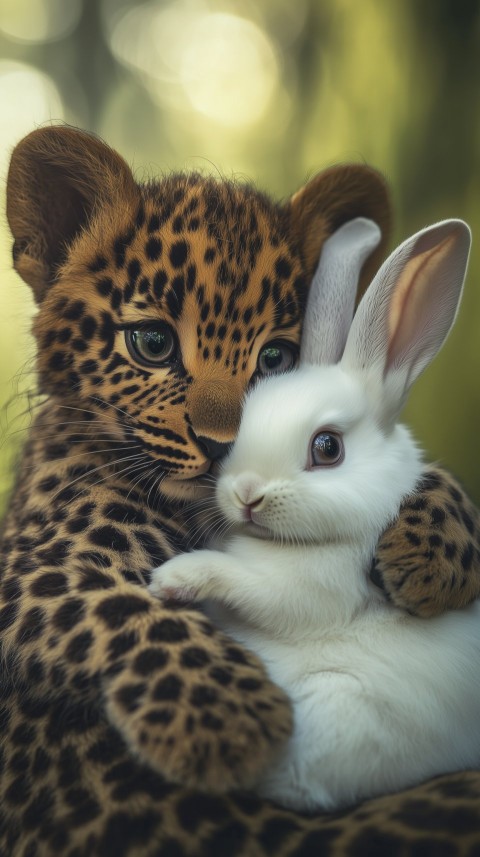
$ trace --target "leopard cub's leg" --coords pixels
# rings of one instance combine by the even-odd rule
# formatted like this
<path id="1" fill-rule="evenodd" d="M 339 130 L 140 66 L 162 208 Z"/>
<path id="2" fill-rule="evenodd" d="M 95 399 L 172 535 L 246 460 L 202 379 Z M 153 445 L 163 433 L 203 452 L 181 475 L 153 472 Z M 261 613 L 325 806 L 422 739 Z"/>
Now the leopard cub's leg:
<path id="1" fill-rule="evenodd" d="M 432 617 L 446 610 L 464 607 L 480 595 L 480 514 L 453 477 L 441 469 L 433 466 L 428 468 L 415 493 L 409 497 L 402 507 L 398 518 L 383 535 L 378 546 L 371 573 L 372 581 L 383 589 L 391 601 L 398 607 L 422 617 Z"/>

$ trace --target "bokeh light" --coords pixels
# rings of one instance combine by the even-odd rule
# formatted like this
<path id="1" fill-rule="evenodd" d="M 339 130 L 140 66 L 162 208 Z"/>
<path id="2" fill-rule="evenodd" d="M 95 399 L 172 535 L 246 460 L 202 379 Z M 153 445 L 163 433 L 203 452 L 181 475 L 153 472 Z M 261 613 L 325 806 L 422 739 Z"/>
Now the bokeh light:
<path id="1" fill-rule="evenodd" d="M 36 126 L 47 121 L 62 121 L 65 116 L 63 103 L 58 89 L 52 79 L 34 67 L 21 63 L 2 60 L 0 64 L 0 138 L 2 142 L 0 153 L 0 175 L 4 177 L 13 145 Z"/>
<path id="2" fill-rule="evenodd" d="M 278 67 L 271 43 L 258 27 L 251 22 L 232 15 L 222 14 L 213 14 L 201 17 L 196 20 L 183 54 L 180 66 L 180 78 L 193 107 L 216 121 L 229 126 L 244 126 L 258 121 L 268 107 L 274 90 L 278 82 Z"/>
<path id="3" fill-rule="evenodd" d="M 0 31 L 9 38 L 18 42 L 31 43 L 40 43 L 53 41 L 63 38 L 74 30 L 79 20 L 82 8 L 81 0 L 2 0 L 2 6 L 0 18 Z"/>
<path id="4" fill-rule="evenodd" d="M 232 14 L 208 11 L 205 6 L 179 2 L 165 8 L 152 3 L 130 8 L 115 24 L 111 34 L 111 45 L 114 55 L 140 73 L 153 98 L 161 103 L 185 110 L 192 107 L 215 122 L 228 127 L 241 128 L 251 125 L 258 121 L 266 111 L 279 81 L 279 66 L 272 41 L 254 22 Z"/>

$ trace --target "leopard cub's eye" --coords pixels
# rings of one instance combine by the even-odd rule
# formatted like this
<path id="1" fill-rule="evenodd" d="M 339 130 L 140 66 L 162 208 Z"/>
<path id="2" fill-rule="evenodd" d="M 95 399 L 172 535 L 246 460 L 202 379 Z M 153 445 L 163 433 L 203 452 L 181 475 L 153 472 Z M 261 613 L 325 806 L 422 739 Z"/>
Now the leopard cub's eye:
<path id="1" fill-rule="evenodd" d="M 311 467 L 331 466 L 340 463 L 343 459 L 345 454 L 343 441 L 341 435 L 334 431 L 323 430 L 314 436 L 311 443 L 310 453 L 311 461 Z"/>
<path id="2" fill-rule="evenodd" d="M 265 344 L 259 354 L 257 365 L 257 371 L 260 376 L 267 376 L 277 374 L 289 371 L 295 366 L 297 359 L 297 350 L 293 344 L 279 341 Z"/>
<path id="3" fill-rule="evenodd" d="M 160 366 L 169 362 L 175 355 L 177 348 L 176 338 L 171 330 L 167 325 L 159 324 L 153 324 L 148 326 L 126 329 L 125 334 L 126 344 L 131 355 L 136 361 L 145 365 Z"/>

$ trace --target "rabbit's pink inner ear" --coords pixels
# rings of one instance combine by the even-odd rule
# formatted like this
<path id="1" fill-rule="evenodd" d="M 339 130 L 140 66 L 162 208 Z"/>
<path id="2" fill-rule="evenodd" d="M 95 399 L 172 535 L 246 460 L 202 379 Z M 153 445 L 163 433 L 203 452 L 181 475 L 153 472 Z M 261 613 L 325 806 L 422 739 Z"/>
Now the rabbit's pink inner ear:
<path id="1" fill-rule="evenodd" d="M 453 323 L 463 282 L 463 271 L 460 279 L 456 266 L 456 246 L 459 232 L 453 231 L 437 244 L 422 251 L 420 246 L 406 265 L 398 278 L 390 304 L 388 319 L 388 348 L 385 372 L 407 365 L 410 384 L 414 381 L 441 346 Z"/>

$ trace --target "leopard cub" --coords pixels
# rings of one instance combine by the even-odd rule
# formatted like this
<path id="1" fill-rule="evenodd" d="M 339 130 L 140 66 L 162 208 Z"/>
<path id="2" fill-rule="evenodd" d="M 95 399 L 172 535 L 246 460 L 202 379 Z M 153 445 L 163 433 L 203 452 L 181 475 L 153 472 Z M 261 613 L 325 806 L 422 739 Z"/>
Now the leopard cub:
<path id="1" fill-rule="evenodd" d="M 362 289 L 382 259 L 388 238 L 389 206 L 383 178 L 364 165 L 337 166 L 318 175 L 288 201 L 278 205 L 253 187 L 180 173 L 140 186 L 125 161 L 98 138 L 65 125 L 35 130 L 14 148 L 8 179 L 7 206 L 16 271 L 32 289 L 38 310 L 34 323 L 39 390 L 43 398 L 18 467 L 17 482 L 2 532 L 0 598 L 2 657 L 0 759 L 0 852 L 13 857 L 153 857 L 157 855 L 307 855 L 324 841 L 361 839 L 369 825 L 355 812 L 340 820 L 301 817 L 232 790 L 248 787 L 291 734 L 291 705 L 255 656 L 231 640 L 195 609 L 173 609 L 154 600 L 147 590 L 151 569 L 177 553 L 201 545 L 205 532 L 217 526 L 205 506 L 215 464 L 235 437 L 244 393 L 260 377 L 288 370 L 296 362 L 307 291 L 325 239 L 341 224 L 359 215 L 373 219 L 382 229 L 383 241 L 362 272 Z M 406 509 L 380 545 L 375 574 L 389 596 L 407 609 L 435 611 L 473 596 L 478 585 L 477 516 L 462 493 L 445 501 L 447 491 L 460 489 L 439 471 L 432 471 L 411 501 L 426 506 Z M 371 805 L 370 822 L 388 829 L 403 802 Z M 430 806 L 440 807 L 450 787 L 448 779 L 433 795 L 427 789 L 417 793 Z M 436 508 L 456 510 L 439 523 Z M 468 802 L 477 788 L 469 779 Z M 470 565 L 464 548 L 473 544 Z M 460 583 L 450 587 L 452 569 Z M 464 787 L 453 777 L 451 790 Z M 407 521 L 419 514 L 419 526 Z M 447 805 L 458 805 L 450 792 Z"/>

